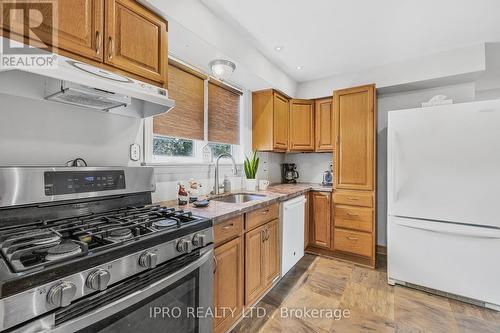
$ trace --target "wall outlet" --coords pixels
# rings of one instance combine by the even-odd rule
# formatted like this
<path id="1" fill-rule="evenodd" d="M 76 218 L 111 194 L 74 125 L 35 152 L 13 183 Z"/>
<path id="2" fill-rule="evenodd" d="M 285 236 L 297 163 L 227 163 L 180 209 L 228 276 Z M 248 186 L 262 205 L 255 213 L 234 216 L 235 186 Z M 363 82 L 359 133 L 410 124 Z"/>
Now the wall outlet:
<path id="1" fill-rule="evenodd" d="M 139 161 L 140 159 L 140 145 L 136 143 L 130 145 L 130 159 L 133 161 Z"/>
<path id="2" fill-rule="evenodd" d="M 202 155 L 203 162 L 207 163 L 211 163 L 212 161 L 212 150 L 211 148 L 208 144 L 203 147 L 202 151 L 203 157 Z"/>

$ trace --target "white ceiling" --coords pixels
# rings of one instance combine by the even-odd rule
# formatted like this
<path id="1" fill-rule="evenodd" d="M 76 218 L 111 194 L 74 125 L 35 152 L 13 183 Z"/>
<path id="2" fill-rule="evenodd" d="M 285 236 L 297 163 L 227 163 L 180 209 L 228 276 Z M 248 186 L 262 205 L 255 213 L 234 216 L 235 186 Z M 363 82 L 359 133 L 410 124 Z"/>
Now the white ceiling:
<path id="1" fill-rule="evenodd" d="M 479 43 L 500 41 L 500 0 L 281 0 L 200 0 L 220 18 L 225 20 L 246 39 L 256 47 L 269 59 L 298 82 L 313 80 L 341 73 L 349 73 L 386 64 Z M 285 46 L 281 52 L 275 52 L 275 46 Z M 298 70 L 296 66 L 303 66 L 303 70 Z"/>

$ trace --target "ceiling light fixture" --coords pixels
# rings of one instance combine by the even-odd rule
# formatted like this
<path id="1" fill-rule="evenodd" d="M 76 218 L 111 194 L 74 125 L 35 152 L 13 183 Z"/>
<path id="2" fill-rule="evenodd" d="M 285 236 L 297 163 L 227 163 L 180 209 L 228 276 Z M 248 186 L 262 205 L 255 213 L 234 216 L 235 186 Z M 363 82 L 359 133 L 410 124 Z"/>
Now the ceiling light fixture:
<path id="1" fill-rule="evenodd" d="M 232 74 L 236 68 L 236 65 L 232 62 L 227 60 L 221 59 L 215 59 L 209 63 L 209 65 L 214 76 L 218 79 L 222 81 L 229 79 L 229 78 Z"/>
<path id="2" fill-rule="evenodd" d="M 302 70 L 303 68 L 303 66 L 297 66 L 296 69 L 298 70 Z"/>
<path id="3" fill-rule="evenodd" d="M 275 51 L 279 52 L 283 50 L 284 48 L 284 46 L 275 46 Z"/>

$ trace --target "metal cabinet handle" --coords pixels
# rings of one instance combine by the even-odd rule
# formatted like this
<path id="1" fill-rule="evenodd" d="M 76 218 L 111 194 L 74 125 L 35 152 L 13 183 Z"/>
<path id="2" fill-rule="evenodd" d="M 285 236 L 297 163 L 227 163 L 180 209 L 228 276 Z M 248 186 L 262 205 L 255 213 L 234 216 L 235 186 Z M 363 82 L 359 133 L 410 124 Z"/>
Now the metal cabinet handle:
<path id="1" fill-rule="evenodd" d="M 264 228 L 263 230 L 261 230 L 262 243 L 263 242 L 267 241 L 266 240 L 266 236 Z"/>
<path id="2" fill-rule="evenodd" d="M 359 214 L 352 213 L 348 212 L 347 215 L 353 217 L 359 217 Z"/>
<path id="3" fill-rule="evenodd" d="M 96 31 L 96 53 L 99 54 L 100 54 L 101 50 L 102 42 L 102 40 L 100 36 L 100 32 L 98 31 Z"/>
<path id="4" fill-rule="evenodd" d="M 113 38 L 110 36 L 109 35 L 108 44 L 109 55 L 108 58 L 111 59 L 112 59 L 114 51 L 114 45 Z"/>
<path id="5" fill-rule="evenodd" d="M 214 262 L 214 266 L 213 273 L 215 274 L 217 270 L 218 262 L 216 257 L 214 254 L 213 258 Z"/>
<path id="6" fill-rule="evenodd" d="M 354 201 L 358 201 L 360 199 L 356 197 L 347 197 L 348 200 Z"/>
<path id="7" fill-rule="evenodd" d="M 265 232 L 266 230 L 266 240 L 265 238 L 266 242 L 268 240 L 270 236 L 269 235 L 269 230 L 266 228 Z"/>
<path id="8" fill-rule="evenodd" d="M 260 213 L 265 214 L 269 213 L 269 211 L 271 210 L 267 209 L 265 210 Z"/>
<path id="9" fill-rule="evenodd" d="M 232 223 L 226 226 L 222 227 L 223 230 L 227 230 L 232 228 L 234 225 L 234 223 Z"/>
<path id="10" fill-rule="evenodd" d="M 359 239 L 357 237 L 347 236 L 346 238 L 349 240 L 356 241 Z"/>

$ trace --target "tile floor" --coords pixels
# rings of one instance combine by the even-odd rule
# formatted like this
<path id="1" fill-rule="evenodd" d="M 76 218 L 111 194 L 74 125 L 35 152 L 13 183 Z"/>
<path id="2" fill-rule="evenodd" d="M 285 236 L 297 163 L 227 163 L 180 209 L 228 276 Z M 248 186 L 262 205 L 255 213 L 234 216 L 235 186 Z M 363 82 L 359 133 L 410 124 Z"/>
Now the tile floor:
<path id="1" fill-rule="evenodd" d="M 283 332 L 290 333 L 301 332 L 334 333 L 382 332 L 415 333 L 419 332 L 426 333 L 500 333 L 500 313 L 453 300 L 400 286 L 388 286 L 386 268 L 383 262 L 377 270 L 373 270 L 338 260 L 315 256 L 307 254 L 257 305 L 265 310 L 265 315 L 258 317 L 259 310 L 255 310 L 252 317 L 245 318 L 233 329 L 232 333 L 247 332 L 251 333 Z M 310 318 L 315 315 L 303 316 L 299 313 L 304 307 L 314 309 L 323 309 L 323 318 Z M 325 309 L 349 310 L 348 315 L 335 320 L 340 313 L 327 312 Z M 289 315 L 295 310 L 294 316 Z"/>

